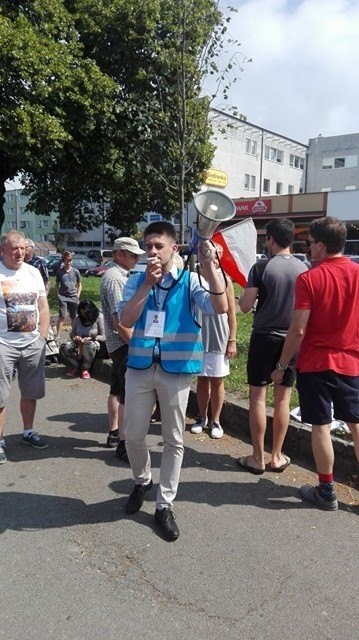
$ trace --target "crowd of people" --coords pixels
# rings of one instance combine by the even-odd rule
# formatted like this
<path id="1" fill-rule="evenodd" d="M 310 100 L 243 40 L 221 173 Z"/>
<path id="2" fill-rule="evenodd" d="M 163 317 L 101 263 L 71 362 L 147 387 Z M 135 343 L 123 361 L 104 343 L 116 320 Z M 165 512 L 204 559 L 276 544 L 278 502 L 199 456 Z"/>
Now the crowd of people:
<path id="1" fill-rule="evenodd" d="M 220 416 L 224 400 L 224 379 L 229 373 L 229 360 L 236 357 L 236 313 L 233 284 L 220 267 L 221 247 L 208 240 L 199 243 L 198 250 L 201 277 L 179 264 L 175 227 L 167 221 L 150 223 L 144 233 L 144 250 L 134 238 L 122 237 L 114 241 L 112 261 L 102 278 L 100 292 L 101 310 L 90 300 L 80 300 L 82 286 L 80 273 L 71 266 L 72 256 L 67 250 L 56 276 L 56 291 L 59 302 L 58 332 L 60 336 L 64 320 L 70 315 L 71 327 L 69 338 L 61 346 L 60 353 L 68 368 L 67 375 L 89 378 L 94 357 L 111 358 L 111 379 L 107 403 L 108 425 L 107 444 L 121 461 L 131 466 L 134 482 L 124 510 L 130 515 L 140 510 L 153 485 L 150 455 L 146 440 L 155 406 L 160 415 L 163 444 L 154 518 L 162 537 L 171 541 L 178 539 L 179 530 L 172 507 L 176 496 L 184 452 L 185 416 L 192 377 L 197 376 L 198 418 L 189 430 L 193 435 L 208 429 L 209 436 L 216 439 L 224 436 Z M 312 448 L 318 474 L 318 485 L 299 488 L 302 499 L 330 512 L 338 508 L 333 479 L 334 454 L 330 433 L 332 418 L 348 423 L 359 462 L 359 326 L 357 309 L 359 298 L 359 266 L 343 256 L 346 234 L 345 225 L 335 218 L 325 217 L 310 223 L 308 245 L 315 268 L 308 268 L 290 253 L 295 225 L 283 218 L 272 220 L 266 226 L 267 257 L 252 265 L 246 287 L 238 302 L 243 314 L 255 310 L 248 355 L 249 421 L 253 449 L 251 455 L 238 457 L 238 466 L 254 475 L 263 474 L 267 468 L 278 473 L 284 472 L 292 462 L 282 450 L 288 427 L 291 391 L 296 379 L 302 419 L 312 425 Z M 0 463 L 7 462 L 4 429 L 6 406 L 15 369 L 21 394 L 20 407 L 23 422 L 22 443 L 41 450 L 49 445 L 33 428 L 37 400 L 45 395 L 45 350 L 50 318 L 47 296 L 50 282 L 44 261 L 34 255 L 34 243 L 15 230 L 3 235 L 0 242 Z M 266 392 L 273 380 L 274 384 L 273 438 L 270 461 L 266 466 L 264 439 L 267 423 Z M 144 253 L 147 258 L 146 271 L 127 276 Z"/>

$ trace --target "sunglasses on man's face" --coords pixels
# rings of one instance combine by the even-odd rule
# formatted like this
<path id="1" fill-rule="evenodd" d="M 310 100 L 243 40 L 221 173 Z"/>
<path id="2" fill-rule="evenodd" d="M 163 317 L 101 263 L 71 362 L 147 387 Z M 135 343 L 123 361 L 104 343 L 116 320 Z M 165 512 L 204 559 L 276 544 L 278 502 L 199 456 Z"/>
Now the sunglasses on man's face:
<path id="1" fill-rule="evenodd" d="M 306 242 L 306 248 L 310 248 L 312 244 L 316 244 L 320 241 L 318 240 L 317 240 L 311 239 L 313 240 L 308 239 Z"/>

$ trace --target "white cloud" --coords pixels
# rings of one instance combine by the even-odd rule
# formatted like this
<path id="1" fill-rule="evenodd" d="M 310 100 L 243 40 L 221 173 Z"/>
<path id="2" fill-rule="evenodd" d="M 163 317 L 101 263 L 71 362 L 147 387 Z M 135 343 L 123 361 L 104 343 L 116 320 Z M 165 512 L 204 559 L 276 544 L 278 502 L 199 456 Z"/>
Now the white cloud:
<path id="1" fill-rule="evenodd" d="M 235 104 L 241 113 L 245 113 L 249 121 L 305 143 L 320 133 L 324 136 L 358 132 L 359 84 L 356 77 L 359 58 L 359 2 L 355 0 L 266 0 L 238 0 L 230 3 L 238 8 L 238 13 L 232 15 L 229 31 L 240 43 L 239 50 L 244 59 L 243 69 L 238 80 L 231 88 L 228 104 Z M 250 64 L 244 61 L 249 58 L 254 59 Z M 223 8 L 228 3 L 223 0 Z"/>

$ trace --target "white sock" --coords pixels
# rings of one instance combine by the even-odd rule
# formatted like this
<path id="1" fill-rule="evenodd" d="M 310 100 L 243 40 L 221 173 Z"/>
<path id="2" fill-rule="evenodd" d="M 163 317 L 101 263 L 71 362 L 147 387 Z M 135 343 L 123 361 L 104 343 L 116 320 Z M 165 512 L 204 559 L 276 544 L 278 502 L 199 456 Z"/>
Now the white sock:
<path id="1" fill-rule="evenodd" d="M 0 446 L 5 446 L 5 439 L 1 438 L 0 441 Z"/>
<path id="2" fill-rule="evenodd" d="M 29 428 L 31 429 L 24 429 L 23 432 L 23 436 L 27 437 L 28 436 L 33 432 L 33 428 Z"/>

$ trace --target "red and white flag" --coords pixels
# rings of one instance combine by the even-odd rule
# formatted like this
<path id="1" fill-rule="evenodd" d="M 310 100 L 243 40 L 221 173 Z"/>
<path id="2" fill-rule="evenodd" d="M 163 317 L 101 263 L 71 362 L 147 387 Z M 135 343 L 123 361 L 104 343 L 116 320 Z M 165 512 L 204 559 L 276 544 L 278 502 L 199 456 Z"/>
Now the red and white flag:
<path id="1" fill-rule="evenodd" d="M 215 232 L 212 238 L 213 242 L 220 244 L 223 248 L 223 256 L 221 259 L 221 265 L 223 269 L 231 278 L 235 282 L 245 288 L 249 271 L 256 259 L 257 232 L 252 218 L 248 218 L 224 229 Z"/>

